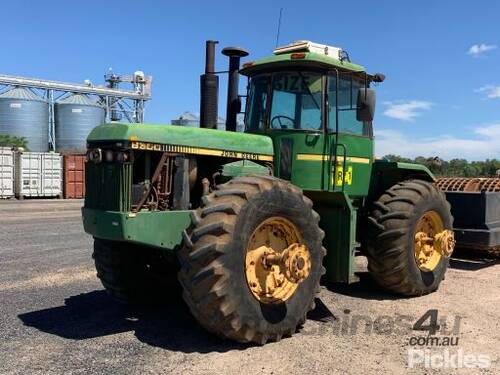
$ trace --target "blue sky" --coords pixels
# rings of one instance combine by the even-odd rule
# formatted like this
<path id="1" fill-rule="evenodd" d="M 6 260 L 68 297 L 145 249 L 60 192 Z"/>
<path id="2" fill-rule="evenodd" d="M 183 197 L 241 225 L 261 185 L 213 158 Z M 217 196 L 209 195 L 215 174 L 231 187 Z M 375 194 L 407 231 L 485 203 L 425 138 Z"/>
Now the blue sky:
<path id="1" fill-rule="evenodd" d="M 167 123 L 185 110 L 197 112 L 199 103 L 199 74 L 203 72 L 205 39 L 218 39 L 221 46 L 240 45 L 251 51 L 248 60 L 269 55 L 275 45 L 277 19 L 280 7 L 284 7 L 280 41 L 284 44 L 301 38 L 341 47 L 349 52 L 353 61 L 363 65 L 371 72 L 384 72 L 387 76 L 386 82 L 378 86 L 378 105 L 375 122 L 376 152 L 381 155 L 391 152 L 409 156 L 440 156 L 444 158 L 463 157 L 469 159 L 500 158 L 500 28 L 498 24 L 500 2 L 494 1 L 366 1 L 349 2 L 329 1 L 186 1 L 179 2 L 157 1 L 45 1 L 41 2 L 16 0 L 2 3 L 2 50 L 0 64 L 0 73 L 79 82 L 89 78 L 95 83 L 102 83 L 102 75 L 111 67 L 117 72 L 130 73 L 139 69 L 154 76 L 152 101 L 147 104 L 146 121 Z M 225 114 L 225 80 L 221 79 L 220 114 Z M 217 64 L 220 70 L 226 69 L 227 59 L 218 53 Z"/>

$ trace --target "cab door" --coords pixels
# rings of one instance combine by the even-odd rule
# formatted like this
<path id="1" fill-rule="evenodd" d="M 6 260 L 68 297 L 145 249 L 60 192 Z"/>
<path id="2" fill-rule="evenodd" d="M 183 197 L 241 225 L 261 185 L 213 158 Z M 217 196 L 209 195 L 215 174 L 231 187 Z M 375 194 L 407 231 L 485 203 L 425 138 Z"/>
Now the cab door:
<path id="1" fill-rule="evenodd" d="M 372 123 L 356 121 L 356 105 L 358 88 L 364 87 L 365 82 L 352 73 L 333 73 L 328 76 L 327 89 L 327 98 L 328 128 L 327 142 L 330 146 L 331 154 L 331 163 L 328 167 L 330 175 L 328 191 L 343 191 L 352 197 L 361 197 L 367 195 L 369 186 L 373 156 L 373 146 Z"/>
<path id="2" fill-rule="evenodd" d="M 328 175 L 325 163 L 326 159 L 325 155 L 328 155 L 325 133 L 321 132 L 313 133 L 302 132 L 300 133 L 282 132 L 274 132 L 272 136 L 275 148 L 277 158 L 277 162 L 275 166 L 275 175 L 279 177 L 290 181 L 304 190 L 313 191 L 320 191 L 324 190 L 328 183 Z"/>
<path id="3" fill-rule="evenodd" d="M 327 146 L 324 128 L 324 98 L 323 94 L 326 80 L 322 72 L 306 71 L 285 71 L 273 73 L 272 77 L 270 105 L 268 124 L 268 133 L 273 139 L 277 162 L 275 166 L 275 175 L 279 177 L 290 181 L 304 190 L 315 191 L 322 191 L 328 180 L 324 164 Z"/>

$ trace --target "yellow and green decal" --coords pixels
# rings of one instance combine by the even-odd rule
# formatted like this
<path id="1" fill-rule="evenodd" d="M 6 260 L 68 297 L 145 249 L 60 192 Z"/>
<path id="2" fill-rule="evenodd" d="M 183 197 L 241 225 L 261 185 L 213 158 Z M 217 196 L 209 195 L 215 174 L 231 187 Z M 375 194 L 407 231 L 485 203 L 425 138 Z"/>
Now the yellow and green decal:
<path id="1" fill-rule="evenodd" d="M 337 186 L 341 186 L 345 184 L 348 185 L 352 185 L 353 168 L 350 166 L 347 167 L 344 174 L 344 170 L 343 166 L 337 166 L 334 170 L 334 174 L 333 172 L 332 177 L 333 183 Z"/>
<path id="2" fill-rule="evenodd" d="M 131 149 L 162 152 L 166 152 L 188 154 L 211 156 L 216 156 L 228 158 L 262 161 L 273 161 L 273 156 L 269 155 L 247 152 L 243 152 L 220 149 L 211 149 L 188 146 L 174 145 L 137 141 L 131 141 Z"/>
<path id="3" fill-rule="evenodd" d="M 302 161 L 328 161 L 331 157 L 328 155 L 314 154 L 297 154 L 296 159 Z M 369 158 L 359 157 L 348 156 L 346 159 L 347 162 L 362 164 L 367 164 L 371 163 Z M 343 162 L 344 158 L 341 156 L 337 156 L 337 162 Z M 334 157 L 331 158 L 334 159 Z"/>

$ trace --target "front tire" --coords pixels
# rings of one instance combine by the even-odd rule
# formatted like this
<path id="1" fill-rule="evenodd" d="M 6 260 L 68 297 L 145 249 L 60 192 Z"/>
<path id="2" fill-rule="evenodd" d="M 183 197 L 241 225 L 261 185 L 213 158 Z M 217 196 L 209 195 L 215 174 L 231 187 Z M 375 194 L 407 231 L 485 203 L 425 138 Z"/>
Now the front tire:
<path id="1" fill-rule="evenodd" d="M 318 226 L 319 215 L 312 210 L 312 202 L 302 194 L 300 189 L 287 182 L 271 177 L 240 177 L 220 186 L 216 192 L 204 197 L 201 207 L 192 213 L 193 226 L 185 238 L 185 245 L 179 253 L 181 267 L 179 278 L 184 290 L 183 296 L 193 315 L 204 328 L 222 337 L 242 342 L 252 342 L 264 344 L 268 341 L 278 341 L 284 336 L 291 336 L 305 320 L 307 312 L 314 308 L 314 299 L 319 289 L 320 278 L 324 271 L 322 261 L 326 251 L 322 246 L 323 232 Z M 266 226 L 275 219 L 277 228 L 284 227 L 297 228 L 296 238 L 307 248 L 310 255 L 310 273 L 290 294 L 288 289 L 281 289 L 283 293 L 270 294 L 270 298 L 260 298 L 248 276 L 248 246 L 255 242 L 255 230 L 267 232 L 261 240 L 267 235 L 272 236 Z M 266 242 L 269 246 L 280 247 L 272 244 L 274 240 Z"/>
<path id="2" fill-rule="evenodd" d="M 108 241 L 95 238 L 93 256 L 98 277 L 109 295 L 118 302 L 126 304 L 145 303 L 165 300 L 162 296 L 178 290 L 178 283 L 176 279 L 177 267 L 173 259 L 167 259 L 160 249 L 156 249 L 124 242 Z"/>
<path id="3" fill-rule="evenodd" d="M 430 250 L 425 254 L 420 253 L 421 247 L 416 239 L 421 231 L 428 231 L 431 236 L 441 232 L 449 236 L 451 251 L 453 250 L 452 224 L 453 220 L 450 211 L 450 206 L 442 192 L 433 184 L 429 182 L 415 179 L 401 182 L 391 187 L 373 204 L 374 208 L 368 218 L 368 235 L 367 248 L 368 268 L 375 280 L 383 287 L 396 293 L 408 296 L 416 296 L 430 293 L 438 289 L 440 283 L 443 279 L 449 263 L 449 257 Z"/>

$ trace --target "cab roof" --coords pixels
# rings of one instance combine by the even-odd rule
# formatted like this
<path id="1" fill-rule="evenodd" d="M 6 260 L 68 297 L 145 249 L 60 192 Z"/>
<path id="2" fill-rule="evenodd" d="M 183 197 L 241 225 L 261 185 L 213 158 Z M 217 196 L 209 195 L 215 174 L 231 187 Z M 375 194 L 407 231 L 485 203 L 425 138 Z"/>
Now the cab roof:
<path id="1" fill-rule="evenodd" d="M 365 72 L 365 68 L 363 66 L 352 63 L 345 60 L 341 60 L 327 55 L 313 52 L 292 52 L 290 53 L 283 53 L 277 54 L 250 62 L 244 64 L 242 69 L 240 71 L 241 74 L 248 76 L 254 75 L 264 70 L 269 70 L 283 68 L 287 68 L 296 66 L 329 69 L 337 69 L 345 71 L 360 72 Z"/>

